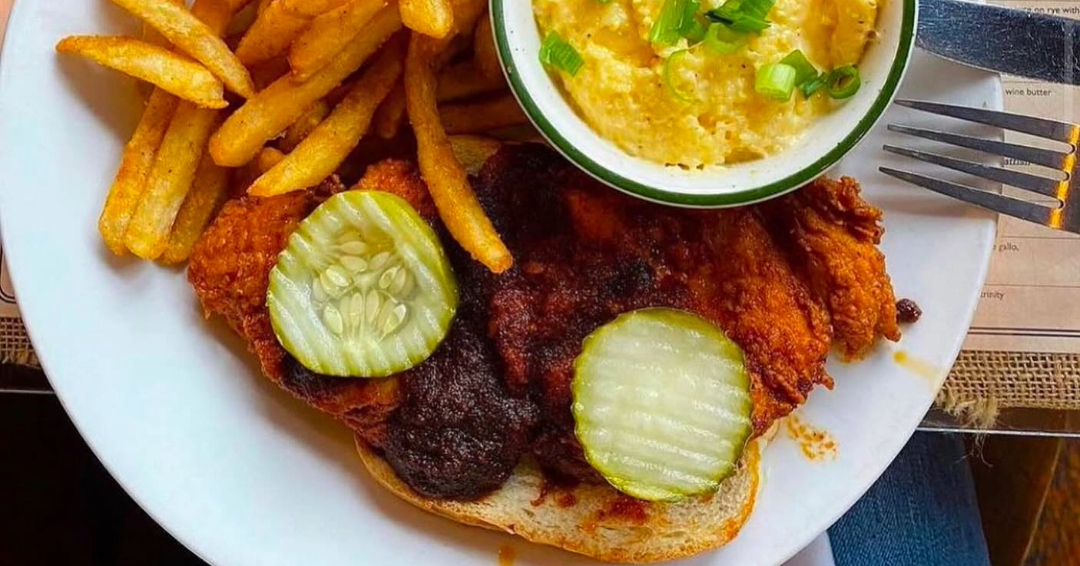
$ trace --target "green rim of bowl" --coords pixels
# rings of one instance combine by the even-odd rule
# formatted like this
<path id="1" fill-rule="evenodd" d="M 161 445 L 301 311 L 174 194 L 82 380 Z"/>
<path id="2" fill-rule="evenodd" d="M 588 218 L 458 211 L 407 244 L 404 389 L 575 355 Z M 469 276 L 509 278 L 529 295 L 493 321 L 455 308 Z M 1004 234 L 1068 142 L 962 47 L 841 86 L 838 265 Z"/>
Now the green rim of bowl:
<path id="1" fill-rule="evenodd" d="M 764 186 L 732 193 L 713 195 L 697 195 L 672 192 L 626 178 L 592 159 L 559 132 L 541 111 L 516 71 L 513 54 L 507 37 L 504 4 L 509 0 L 491 0 L 491 10 L 497 49 L 512 91 L 530 119 L 550 143 L 568 159 L 597 179 L 613 187 L 649 200 L 676 205 L 696 207 L 721 207 L 751 204 L 789 192 L 813 180 L 841 159 L 868 133 L 884 112 L 893 98 L 908 64 L 913 43 L 917 9 L 916 0 L 904 0 L 899 45 L 887 78 L 871 107 L 849 134 L 831 150 L 815 162 L 789 176 Z"/>

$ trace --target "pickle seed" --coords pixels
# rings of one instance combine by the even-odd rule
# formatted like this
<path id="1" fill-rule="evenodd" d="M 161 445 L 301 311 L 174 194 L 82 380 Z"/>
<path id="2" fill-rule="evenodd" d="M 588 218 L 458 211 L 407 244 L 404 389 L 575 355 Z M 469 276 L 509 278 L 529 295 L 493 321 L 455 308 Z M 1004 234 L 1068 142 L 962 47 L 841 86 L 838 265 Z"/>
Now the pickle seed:
<path id="1" fill-rule="evenodd" d="M 407 307 L 403 304 L 398 304 L 390 313 L 387 317 L 382 326 L 383 336 L 387 336 L 401 327 L 407 314 Z"/>
<path id="2" fill-rule="evenodd" d="M 330 267 L 325 271 L 326 275 L 335 286 L 340 287 L 346 287 L 349 285 L 350 281 L 348 274 L 340 267 L 335 265 Z"/>
<path id="3" fill-rule="evenodd" d="M 373 290 L 369 290 L 365 299 L 365 313 L 368 324 L 373 324 L 379 313 L 381 300 L 377 291 Z"/>
<path id="4" fill-rule="evenodd" d="M 391 255 L 390 252 L 383 251 L 374 256 L 371 261 L 370 266 L 371 269 L 376 271 L 382 269 L 386 264 L 389 260 Z"/>
<path id="5" fill-rule="evenodd" d="M 364 295 L 360 292 L 356 292 L 350 298 L 348 308 L 348 316 L 350 324 L 355 327 L 359 327 L 363 319 L 364 309 Z"/>
<path id="6" fill-rule="evenodd" d="M 389 290 L 395 295 L 401 298 L 410 279 L 407 269 L 401 268 L 395 274 Z"/>
<path id="7" fill-rule="evenodd" d="M 350 255 L 345 255 L 340 258 L 340 262 L 343 267 L 354 274 L 362 272 L 366 270 L 369 264 L 362 258 Z"/>
<path id="8" fill-rule="evenodd" d="M 322 318 L 332 332 L 338 335 L 342 335 L 344 328 L 344 324 L 341 314 L 337 308 L 332 305 L 327 305 L 324 310 Z"/>
<path id="9" fill-rule="evenodd" d="M 370 247 L 364 242 L 359 240 L 352 240 L 341 244 L 340 249 L 344 253 L 356 256 L 366 255 Z"/>
<path id="10" fill-rule="evenodd" d="M 325 303 L 329 298 L 329 297 L 325 289 L 320 280 L 321 279 L 315 278 L 311 285 L 314 300 L 318 303 Z"/>
<path id="11" fill-rule="evenodd" d="M 382 273 L 379 279 L 378 284 L 379 288 L 384 290 L 388 289 L 393 282 L 394 278 L 399 270 L 401 268 L 395 267 L 391 267 Z"/>

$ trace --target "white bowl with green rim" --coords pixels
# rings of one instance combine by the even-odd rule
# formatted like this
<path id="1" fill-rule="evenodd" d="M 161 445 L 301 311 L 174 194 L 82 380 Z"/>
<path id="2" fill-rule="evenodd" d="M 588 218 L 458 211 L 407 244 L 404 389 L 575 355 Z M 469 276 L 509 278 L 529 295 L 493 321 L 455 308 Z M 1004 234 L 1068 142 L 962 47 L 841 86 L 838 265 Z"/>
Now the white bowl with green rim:
<path id="1" fill-rule="evenodd" d="M 856 94 L 825 115 L 818 117 L 794 143 L 778 153 L 755 160 L 698 170 L 667 166 L 631 155 L 597 133 L 577 114 L 538 57 L 542 38 L 533 14 L 531 0 L 491 0 L 491 13 L 497 49 L 512 91 L 530 119 L 551 145 L 577 166 L 607 185 L 648 200 L 686 207 L 721 207 L 745 205 L 782 195 L 817 178 L 850 152 L 875 125 L 893 99 L 907 69 L 913 44 L 917 18 L 917 0 L 885 0 L 881 2 L 876 30 L 879 36 L 869 44 L 859 66 L 862 86 Z"/>

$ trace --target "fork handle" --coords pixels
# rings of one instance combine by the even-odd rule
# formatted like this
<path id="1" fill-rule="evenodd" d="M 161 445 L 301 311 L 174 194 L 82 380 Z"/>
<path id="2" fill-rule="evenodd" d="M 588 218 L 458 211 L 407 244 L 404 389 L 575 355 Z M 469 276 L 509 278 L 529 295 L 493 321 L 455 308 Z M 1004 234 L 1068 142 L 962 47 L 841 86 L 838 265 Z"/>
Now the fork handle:
<path id="1" fill-rule="evenodd" d="M 1080 26 L 1076 20 L 1019 10 L 955 0 L 919 0 L 919 18 L 916 41 L 917 46 L 942 57 L 982 69 L 1046 81 L 1076 85 L 1080 83 L 1080 63 L 1077 50 L 1080 45 Z"/>

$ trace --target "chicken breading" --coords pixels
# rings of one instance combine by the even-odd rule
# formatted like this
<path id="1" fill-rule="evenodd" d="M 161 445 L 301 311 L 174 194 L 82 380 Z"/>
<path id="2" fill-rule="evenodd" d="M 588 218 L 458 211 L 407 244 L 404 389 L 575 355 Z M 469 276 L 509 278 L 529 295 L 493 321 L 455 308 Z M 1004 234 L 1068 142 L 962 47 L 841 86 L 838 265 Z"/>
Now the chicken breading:
<path id="1" fill-rule="evenodd" d="M 264 305 L 268 274 L 295 225 L 339 186 L 263 199 L 244 198 L 228 203 L 194 251 L 189 276 L 207 312 L 221 315 L 250 342 L 269 378 L 306 402 L 344 420 L 384 455 L 405 481 L 428 496 L 477 496 L 511 471 L 517 456 L 530 448 L 547 471 L 578 480 L 597 480 L 573 433 L 570 385 L 583 338 L 624 311 L 656 306 L 686 309 L 714 322 L 743 349 L 751 379 L 754 430 L 757 435 L 805 401 L 814 385 L 832 386 L 824 364 L 834 336 L 850 354 L 862 354 L 878 337 L 899 338 L 892 289 L 877 244 L 881 236 L 880 211 L 862 202 L 854 181 L 821 181 L 770 204 L 738 209 L 696 211 L 657 206 L 611 191 L 569 165 L 545 146 L 507 146 L 488 161 L 473 184 L 479 200 L 518 262 L 509 272 L 495 276 L 468 258 L 446 234 L 413 164 L 391 160 L 371 166 L 356 188 L 388 191 L 403 197 L 433 225 L 444 242 L 461 286 L 461 307 L 446 343 L 418 368 L 381 381 L 317 376 L 296 363 L 277 343 Z"/>
<path id="2" fill-rule="evenodd" d="M 788 249 L 816 293 L 826 301 L 831 317 L 836 341 L 840 343 L 847 358 L 856 358 L 864 354 L 881 335 L 892 341 L 900 339 L 894 291 L 886 269 L 884 254 L 878 249 L 884 230 L 881 223 L 882 211 L 862 200 L 857 182 L 853 179 L 845 177 L 838 180 L 821 179 L 802 189 L 762 206 L 764 216 L 771 226 L 776 240 Z"/>

